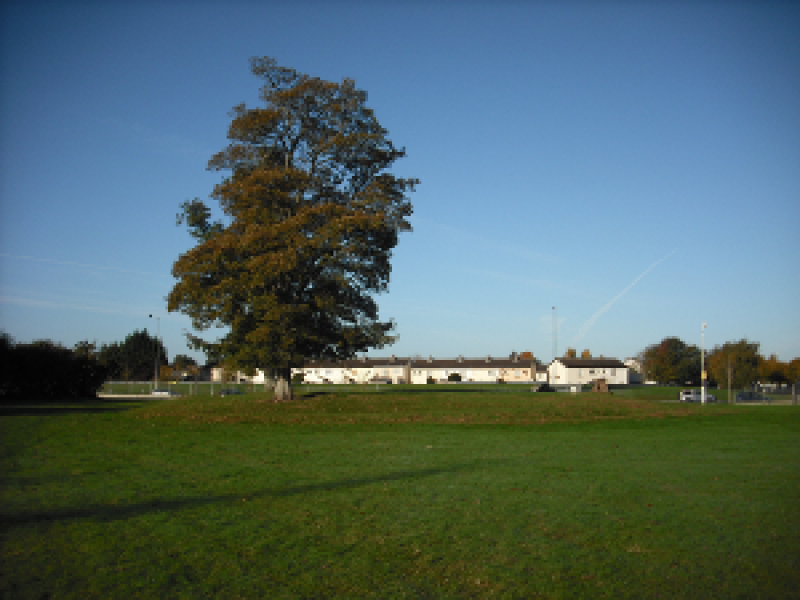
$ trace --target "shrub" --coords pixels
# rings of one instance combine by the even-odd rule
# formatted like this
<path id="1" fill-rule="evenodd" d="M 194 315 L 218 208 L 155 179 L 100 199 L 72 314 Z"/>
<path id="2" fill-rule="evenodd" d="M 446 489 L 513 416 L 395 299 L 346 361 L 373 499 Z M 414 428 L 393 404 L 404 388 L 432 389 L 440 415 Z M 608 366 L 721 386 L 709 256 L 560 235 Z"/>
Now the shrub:
<path id="1" fill-rule="evenodd" d="M 450 373 L 448 376 L 448 381 L 454 382 L 458 382 L 462 381 L 462 376 L 458 373 Z"/>
<path id="2" fill-rule="evenodd" d="M 46 399 L 94 397 L 105 380 L 107 371 L 95 358 L 85 355 L 77 355 L 74 351 L 47 340 L 33 342 L 29 344 L 15 344 L 8 336 L 4 336 L 0 348 L 0 397 L 5 398 Z"/>

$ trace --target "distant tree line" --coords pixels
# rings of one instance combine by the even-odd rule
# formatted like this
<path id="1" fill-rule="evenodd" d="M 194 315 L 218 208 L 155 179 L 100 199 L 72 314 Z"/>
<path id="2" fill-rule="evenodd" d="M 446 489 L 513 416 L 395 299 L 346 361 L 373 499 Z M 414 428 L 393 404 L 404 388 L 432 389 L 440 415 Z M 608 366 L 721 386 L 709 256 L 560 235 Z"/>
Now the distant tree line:
<path id="1" fill-rule="evenodd" d="M 743 339 L 735 342 L 727 342 L 708 351 L 704 359 L 708 382 L 723 387 L 728 386 L 729 376 L 732 389 L 743 389 L 757 382 L 779 384 L 793 383 L 800 380 L 800 357 L 787 362 L 781 362 L 774 354 L 766 358 L 759 353 L 760 344 Z M 701 384 L 701 349 L 696 346 L 688 344 L 675 337 L 667 337 L 660 342 L 647 347 L 638 357 L 645 380 L 696 386 Z"/>
<path id="2" fill-rule="evenodd" d="M 177 355 L 172 365 L 169 364 L 167 351 L 160 340 L 149 335 L 146 329 L 132 332 L 124 341 L 104 344 L 98 348 L 96 344 L 88 341 L 80 341 L 71 349 L 49 340 L 39 340 L 28 343 L 18 343 L 5 333 L 0 333 L 0 400 L 22 398 L 44 400 L 94 397 L 105 381 L 110 379 L 128 381 L 152 381 L 158 368 L 159 380 L 164 381 L 197 374 L 198 368 L 195 359 L 185 355 Z"/>

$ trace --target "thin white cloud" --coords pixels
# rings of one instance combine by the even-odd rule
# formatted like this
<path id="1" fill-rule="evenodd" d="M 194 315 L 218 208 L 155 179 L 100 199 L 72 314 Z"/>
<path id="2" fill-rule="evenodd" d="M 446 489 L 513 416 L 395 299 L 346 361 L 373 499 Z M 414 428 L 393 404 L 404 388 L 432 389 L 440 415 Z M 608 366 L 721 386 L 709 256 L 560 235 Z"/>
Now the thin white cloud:
<path id="1" fill-rule="evenodd" d="M 104 118 L 103 122 L 116 129 L 120 135 L 138 144 L 160 148 L 169 153 L 180 155 L 197 157 L 206 160 L 211 157 L 214 151 L 198 144 L 193 141 L 176 134 L 162 132 L 140 123 L 126 121 L 119 118 Z"/>
<path id="2" fill-rule="evenodd" d="M 96 305 L 88 305 L 73 303 L 67 303 L 49 300 L 45 300 L 13 296 L 0 296 L 0 303 L 5 304 L 11 304 L 24 307 L 46 309 L 75 310 L 108 314 L 144 314 L 146 311 L 134 309 L 130 307 L 119 307 Z"/>
<path id="3" fill-rule="evenodd" d="M 162 273 L 155 273 L 144 271 L 108 266 L 59 260 L 47 258 L 43 258 L 28 256 L 14 255 L 7 253 L 0 253 L 0 257 L 18 260 L 30 261 L 86 269 L 106 271 L 127 274 L 131 274 L 151 277 L 172 278 Z"/>
<path id="4" fill-rule="evenodd" d="M 534 250 L 528 247 L 496 241 L 475 233 L 444 223 L 440 223 L 414 216 L 411 224 L 418 224 L 422 227 L 432 227 L 461 240 L 466 244 L 499 252 L 522 260 L 540 263 L 553 261 L 553 256 Z"/>
<path id="5" fill-rule="evenodd" d="M 675 253 L 679 248 L 675 248 L 665 256 L 652 264 L 646 269 L 610 301 L 589 318 L 580 329 L 573 339 L 572 344 L 573 348 L 577 344 L 602 315 L 609 311 L 614 304 L 620 299 L 643 278 L 657 266 Z"/>
<path id="6" fill-rule="evenodd" d="M 141 317 L 156 313 L 160 315 L 162 322 L 166 319 L 170 320 L 177 319 L 184 319 L 183 315 L 172 312 L 167 312 L 165 307 L 154 311 L 152 307 L 144 307 L 132 305 L 99 304 L 93 303 L 84 303 L 79 300 L 72 301 L 49 298 L 38 299 L 25 296 L 0 295 L 0 304 L 14 305 L 29 308 L 48 310 L 59 310 L 87 312 L 101 314 L 114 314 Z"/>
<path id="7" fill-rule="evenodd" d="M 509 282 L 522 285 L 552 289 L 560 287 L 552 281 L 541 279 L 531 278 L 496 270 L 469 268 L 465 267 L 458 270 L 471 276 L 476 276 L 482 278 L 486 278 Z"/>

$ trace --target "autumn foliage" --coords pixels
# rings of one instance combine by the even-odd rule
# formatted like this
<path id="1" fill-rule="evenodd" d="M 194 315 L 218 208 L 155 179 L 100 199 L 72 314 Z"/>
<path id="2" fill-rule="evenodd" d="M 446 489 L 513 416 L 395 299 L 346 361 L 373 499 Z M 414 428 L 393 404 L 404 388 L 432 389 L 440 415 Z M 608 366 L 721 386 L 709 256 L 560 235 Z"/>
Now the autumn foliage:
<path id="1" fill-rule="evenodd" d="M 226 219 L 212 222 L 210 209 L 200 200 L 185 202 L 178 220 L 187 224 L 198 245 L 179 257 L 172 269 L 177 281 L 168 298 L 168 309 L 189 315 L 198 331 L 220 324 L 228 332 L 220 339 L 211 341 L 192 335 L 193 344 L 207 351 L 211 357 L 239 369 L 269 368 L 280 381 L 288 382 L 291 367 L 301 366 L 306 359 L 340 359 L 391 342 L 392 322 L 379 319 L 377 304 L 372 296 L 387 289 L 391 267 L 390 258 L 401 231 L 411 230 L 406 218 L 413 212 L 405 193 L 412 191 L 417 180 L 397 178 L 385 170 L 406 153 L 394 146 L 366 103 L 366 92 L 356 89 L 352 79 L 333 84 L 277 65 L 271 57 L 251 59 L 252 72 L 265 81 L 261 96 L 264 108 L 235 107 L 228 135 L 231 144 L 210 159 L 209 169 L 229 171 L 229 175 L 213 189 L 212 198 L 217 201 Z M 278 396 L 288 397 L 289 388 L 278 388 Z"/>

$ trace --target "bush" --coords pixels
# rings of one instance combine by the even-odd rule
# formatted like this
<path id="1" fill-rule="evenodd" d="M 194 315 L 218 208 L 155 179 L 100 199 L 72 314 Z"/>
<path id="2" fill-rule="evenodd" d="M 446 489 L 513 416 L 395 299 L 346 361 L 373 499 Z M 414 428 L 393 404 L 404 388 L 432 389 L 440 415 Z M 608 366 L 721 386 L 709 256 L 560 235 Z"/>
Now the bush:
<path id="1" fill-rule="evenodd" d="M 106 378 L 107 370 L 91 356 L 79 356 L 73 350 L 65 348 L 50 341 L 38 341 L 27 344 L 15 344 L 9 337 L 4 335 L 0 344 L 0 397 L 44 400 L 60 398 L 76 398 L 95 397 Z"/>
<path id="2" fill-rule="evenodd" d="M 448 376 L 448 381 L 453 382 L 458 382 L 462 381 L 462 376 L 458 373 L 450 373 Z"/>
<path id="3" fill-rule="evenodd" d="M 426 384 L 435 384 L 436 382 L 434 378 L 429 376 L 426 381 Z"/>

